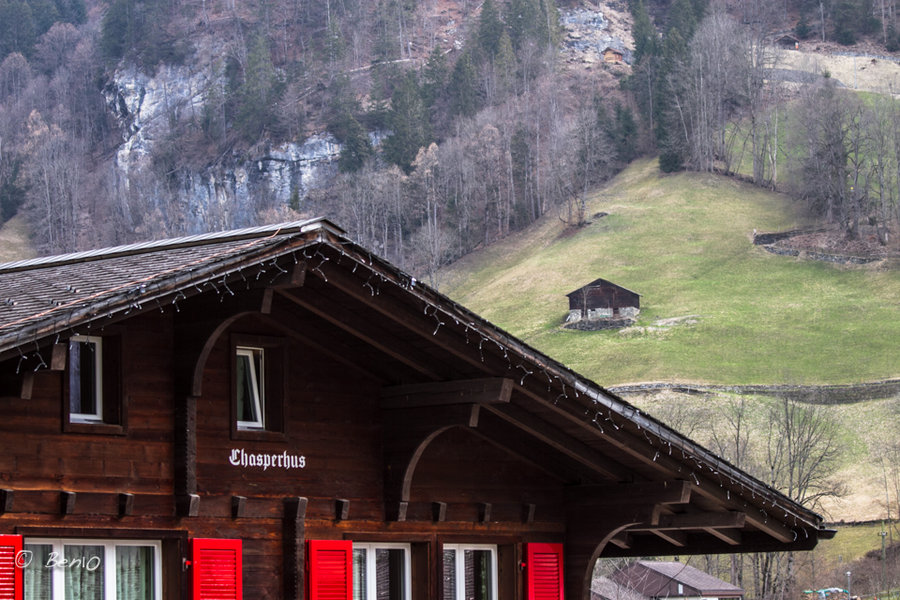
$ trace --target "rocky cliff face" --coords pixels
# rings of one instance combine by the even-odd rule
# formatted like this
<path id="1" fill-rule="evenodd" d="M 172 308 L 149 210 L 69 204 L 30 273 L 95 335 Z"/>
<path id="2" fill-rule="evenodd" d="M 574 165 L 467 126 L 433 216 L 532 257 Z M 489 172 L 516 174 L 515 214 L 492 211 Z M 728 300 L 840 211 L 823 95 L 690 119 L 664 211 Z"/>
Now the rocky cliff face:
<path id="1" fill-rule="evenodd" d="M 180 169 L 177 175 L 177 203 L 181 210 L 178 226 L 168 233 L 187 234 L 254 225 L 259 211 L 289 205 L 293 197 L 302 200 L 311 189 L 323 185 L 336 173 L 340 144 L 328 133 L 314 135 L 300 143 L 286 143 L 259 150 L 255 156 L 228 155 L 201 169 Z M 161 66 L 152 77 L 133 66 L 120 67 L 105 90 L 107 105 L 119 123 L 123 138 L 115 157 L 114 174 L 116 189 L 125 196 L 138 193 L 152 204 L 155 200 L 146 196 L 163 193 L 146 183 L 154 180 L 152 174 L 154 152 L 173 127 L 185 121 L 200 119 L 209 88 L 217 82 L 212 68 L 198 69 L 195 64 L 192 69 L 186 66 Z M 196 158 L 184 164 L 197 164 Z M 156 205 L 164 203 L 156 198 Z"/>

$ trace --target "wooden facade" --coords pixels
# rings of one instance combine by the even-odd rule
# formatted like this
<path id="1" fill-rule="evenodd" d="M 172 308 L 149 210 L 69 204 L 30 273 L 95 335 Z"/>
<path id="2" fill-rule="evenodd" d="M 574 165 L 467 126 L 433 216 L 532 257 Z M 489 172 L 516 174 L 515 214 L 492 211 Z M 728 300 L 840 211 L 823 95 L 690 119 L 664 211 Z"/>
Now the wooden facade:
<path id="1" fill-rule="evenodd" d="M 610 316 L 618 315 L 625 309 L 632 309 L 636 312 L 640 307 L 640 294 L 604 279 L 600 278 L 568 294 L 570 312 L 580 310 L 582 317 L 587 317 L 592 310 L 601 310 L 608 311 Z"/>
<path id="2" fill-rule="evenodd" d="M 0 598 L 33 598 L 75 586 L 106 585 L 106 598 L 368 598 L 387 589 L 391 598 L 431 599 L 480 598 L 588 598 L 592 563 L 597 557 L 807 549 L 831 534 L 816 515 L 346 239 L 338 228 L 321 219 L 0 265 L 0 493 Z"/>

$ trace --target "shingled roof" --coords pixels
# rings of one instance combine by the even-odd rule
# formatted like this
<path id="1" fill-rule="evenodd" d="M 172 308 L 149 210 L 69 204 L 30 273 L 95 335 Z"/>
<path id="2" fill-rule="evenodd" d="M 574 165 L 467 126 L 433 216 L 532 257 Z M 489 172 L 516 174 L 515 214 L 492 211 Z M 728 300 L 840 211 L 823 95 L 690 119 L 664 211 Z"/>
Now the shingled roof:
<path id="1" fill-rule="evenodd" d="M 51 347 L 73 335 L 85 335 L 145 311 L 179 311 L 179 306 L 195 295 L 215 293 L 224 302 L 241 290 L 268 290 L 318 319 L 323 349 L 341 361 L 341 352 L 333 350 L 342 339 L 366 347 L 367 362 L 352 365 L 391 387 L 485 378 L 502 379 L 512 386 L 515 405 L 484 409 L 546 444 L 548 457 L 535 456 L 532 460 L 548 462 L 573 494 L 584 491 L 590 499 L 620 497 L 619 509 L 636 511 L 639 503 L 668 507 L 663 513 L 618 515 L 631 525 L 604 544 L 603 556 L 622 556 L 809 549 L 820 539 L 833 537 L 822 518 L 589 380 L 533 348 L 348 239 L 340 228 L 324 219 L 310 220 L 0 264 L 0 360 L 18 359 L 21 369 L 36 370 L 47 367 Z M 314 304 L 289 292 L 299 286 L 316 292 Z M 597 532 L 584 530 L 587 541 Z"/>

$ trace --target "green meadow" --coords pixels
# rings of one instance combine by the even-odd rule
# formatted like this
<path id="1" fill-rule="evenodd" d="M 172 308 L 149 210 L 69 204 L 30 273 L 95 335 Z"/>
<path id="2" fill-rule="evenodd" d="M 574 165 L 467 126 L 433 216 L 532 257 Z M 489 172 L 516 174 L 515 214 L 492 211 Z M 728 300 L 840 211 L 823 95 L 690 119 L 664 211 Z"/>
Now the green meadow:
<path id="1" fill-rule="evenodd" d="M 897 341 L 900 337 L 900 271 L 883 264 L 863 267 L 843 266 L 771 254 L 751 243 L 753 231 L 773 231 L 817 225 L 804 217 L 798 204 L 786 197 L 729 178 L 698 173 L 660 174 L 653 160 L 638 161 L 588 199 L 589 226 L 568 229 L 556 213 L 549 214 L 531 228 L 485 250 L 465 257 L 441 273 L 440 290 L 552 357 L 605 386 L 642 381 L 686 381 L 728 384 L 854 383 L 898 376 Z M 589 333 L 562 328 L 568 306 L 565 294 L 601 277 L 641 294 L 641 312 L 635 327 Z"/>

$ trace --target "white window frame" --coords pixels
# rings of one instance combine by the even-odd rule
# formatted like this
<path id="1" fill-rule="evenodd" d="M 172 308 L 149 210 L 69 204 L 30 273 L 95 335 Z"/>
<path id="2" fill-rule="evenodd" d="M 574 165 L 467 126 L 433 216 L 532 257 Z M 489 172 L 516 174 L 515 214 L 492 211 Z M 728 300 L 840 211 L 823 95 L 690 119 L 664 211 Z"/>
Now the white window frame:
<path id="1" fill-rule="evenodd" d="M 120 540 L 98 539 L 50 538 L 24 538 L 23 547 L 30 545 L 50 545 L 59 557 L 64 557 L 64 547 L 72 545 L 85 545 L 102 546 L 104 550 L 104 592 L 103 596 L 105 600 L 116 600 L 116 548 L 124 546 L 137 546 L 153 548 L 153 560 L 154 600 L 162 600 L 162 546 L 159 540 Z M 52 597 L 48 598 L 25 600 L 65 600 L 65 569 L 71 567 L 47 567 L 42 565 L 38 568 L 52 568 Z"/>
<path id="2" fill-rule="evenodd" d="M 456 598 L 445 598 L 442 600 L 465 600 L 465 569 L 464 552 L 467 550 L 486 551 L 490 551 L 491 569 L 491 600 L 498 600 L 498 571 L 497 546 L 488 544 L 442 544 L 441 555 L 443 558 L 443 553 L 448 550 L 453 550 L 456 554 L 455 565 L 455 582 Z"/>
<path id="3" fill-rule="evenodd" d="M 403 550 L 404 577 L 403 586 L 404 600 L 411 600 L 411 545 L 405 543 L 353 542 L 353 551 L 360 549 L 366 550 L 366 579 L 365 600 L 376 600 L 377 596 L 376 555 L 376 550 Z M 355 579 L 358 573 L 353 573 Z"/>
<path id="4" fill-rule="evenodd" d="M 95 385 L 94 396 L 95 412 L 91 413 L 77 412 L 69 412 L 69 422 L 80 423 L 95 423 L 103 421 L 103 356 L 102 337 L 96 336 L 75 335 L 70 338 L 70 353 L 72 343 L 89 344 L 93 345 L 93 363 L 89 366 L 93 369 Z M 72 387 L 72 378 L 75 374 L 71 372 L 71 358 L 68 365 L 70 370 L 69 375 L 70 379 L 69 390 L 70 397 L 73 392 Z M 85 355 L 79 354 L 79 369 L 84 371 L 86 365 L 83 359 Z M 79 372 L 78 392 L 82 408 L 84 405 L 84 398 L 81 398 L 80 374 Z M 71 403 L 71 398 L 67 399 Z"/>
<path id="5" fill-rule="evenodd" d="M 265 428 L 265 351 L 263 347 L 237 346 L 235 350 L 235 360 L 239 361 L 246 356 L 251 380 L 252 403 L 257 416 L 255 421 L 237 420 L 238 429 L 260 430 Z M 255 354 L 259 354 L 259 372 L 257 372 Z M 240 386 L 244 383 L 238 380 L 235 375 L 236 385 Z"/>

